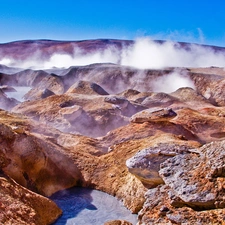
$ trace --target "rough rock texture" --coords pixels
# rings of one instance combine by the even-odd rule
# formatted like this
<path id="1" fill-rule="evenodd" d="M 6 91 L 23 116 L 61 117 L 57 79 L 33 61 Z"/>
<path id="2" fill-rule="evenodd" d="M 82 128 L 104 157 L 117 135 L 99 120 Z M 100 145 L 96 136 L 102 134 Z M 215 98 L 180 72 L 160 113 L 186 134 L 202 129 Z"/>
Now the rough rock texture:
<path id="1" fill-rule="evenodd" d="M 39 192 L 48 196 L 58 190 L 76 185 L 81 175 L 77 167 L 62 148 L 50 140 L 45 139 L 44 135 L 32 134 L 32 128 L 35 124 L 30 123 L 23 117 L 18 118 L 16 115 L 9 114 L 4 111 L 0 111 L 0 128 L 1 134 L 0 139 L 1 147 L 0 152 L 1 162 L 0 166 L 2 170 L 20 184 L 31 189 Z"/>
<path id="2" fill-rule="evenodd" d="M 107 192 L 121 199 L 130 210 L 137 213 L 142 207 L 144 200 L 144 195 L 145 189 L 140 181 L 129 173 L 125 164 L 126 159 L 136 152 L 136 147 L 132 150 L 127 148 L 125 152 L 119 147 L 109 154 L 104 155 L 107 150 L 107 145 L 103 145 L 97 140 L 78 135 L 68 134 L 64 134 L 54 129 L 35 122 L 23 117 L 0 110 L 1 152 L 1 163 L 0 165 L 3 171 L 22 185 L 30 189 L 48 196 L 57 191 L 77 185 L 81 185 L 86 187 L 90 187 Z"/>
<path id="3" fill-rule="evenodd" d="M 131 225 L 133 224 L 127 221 L 121 220 L 115 220 L 113 221 L 109 221 L 103 224 L 106 225 Z"/>
<path id="4" fill-rule="evenodd" d="M 121 66 L 118 59 L 118 64 L 107 63 L 82 66 L 72 66 L 68 68 L 55 68 L 43 70 L 12 68 L 0 64 L 0 86 L 25 87 L 31 90 L 25 95 L 26 102 L 18 102 L 7 97 L 6 89 L 0 91 L 0 107 L 8 111 L 0 110 L 0 168 L 8 176 L 24 187 L 47 196 L 57 191 L 76 185 L 94 188 L 108 193 L 123 201 L 124 205 L 134 212 L 141 210 L 139 214 L 139 224 L 224 224 L 224 172 L 225 108 L 224 93 L 225 75 L 224 68 L 167 68 L 159 70 L 149 69 L 143 70 L 125 66 Z M 121 47 L 133 45 L 133 41 L 105 40 L 96 40 L 73 42 L 65 42 L 41 40 L 37 41 L 24 41 L 5 44 L 0 44 L 0 57 L 14 58 L 14 62 L 23 62 L 38 50 L 39 54 L 43 61 L 47 60 L 55 53 L 73 55 L 76 47 L 87 53 L 93 53 L 98 49 L 104 50 L 109 47 L 120 53 Z M 194 88 L 182 87 L 171 93 L 164 93 L 164 89 L 154 93 L 154 83 L 174 72 L 184 76 L 195 84 Z M 191 49 L 190 45 L 183 43 L 175 46 L 187 50 Z M 224 53 L 224 48 L 212 47 L 213 52 Z M 12 217 L 22 221 L 17 211 L 12 211 Z M 33 224 L 27 218 L 23 217 L 27 224 Z M 19 195 L 18 202 L 24 200 Z"/>
<path id="5" fill-rule="evenodd" d="M 199 154 L 191 154 L 179 155 L 168 160 L 161 164 L 160 174 L 165 182 L 174 192 L 175 196 L 181 199 L 181 202 L 175 200 L 174 204 L 182 205 L 187 205 L 193 208 L 200 209 L 204 209 L 225 208 L 225 163 L 225 140 L 220 142 L 213 142 L 205 145 L 201 148 Z"/>
<path id="6" fill-rule="evenodd" d="M 139 213 L 139 221 L 138 225 L 149 224 L 147 225 L 162 224 L 166 224 L 170 225 L 177 224 L 185 224 L 189 225 L 196 224 L 203 225 L 208 224 L 212 225 L 217 224 L 224 224 L 225 220 L 225 209 L 214 209 L 210 210 L 196 211 L 191 208 L 185 206 L 181 207 L 175 207 L 170 204 L 171 200 L 169 196 L 171 189 L 165 185 L 163 186 L 159 186 L 153 189 L 149 189 L 145 194 L 146 200 L 142 210 Z"/>
<path id="7" fill-rule="evenodd" d="M 200 109 L 183 108 L 176 111 L 177 115 L 174 119 L 170 121 L 178 125 L 179 124 L 193 134 L 195 134 L 199 139 L 199 140 L 202 144 L 207 143 L 212 141 L 221 140 L 225 138 L 225 123 L 223 111 L 224 107 L 218 108 L 214 107 L 210 106 L 212 107 L 204 107 Z"/>
<path id="8" fill-rule="evenodd" d="M 177 141 L 173 143 L 168 142 L 166 143 L 161 143 L 156 147 L 152 147 L 138 151 L 135 155 L 126 161 L 126 164 L 130 172 L 139 178 L 146 187 L 151 188 L 152 188 L 159 185 L 159 184 L 163 184 L 164 182 L 160 175 L 159 176 L 160 165 L 169 158 L 173 157 L 176 155 L 180 154 L 187 153 L 190 148 L 193 148 L 194 144 L 198 144 L 193 142 L 188 143 L 185 141 Z"/>
<path id="9" fill-rule="evenodd" d="M 14 107 L 13 111 L 27 115 L 35 119 L 50 125 L 65 132 L 78 132 L 84 135 L 92 136 L 93 137 L 105 135 L 108 131 L 127 124 L 130 116 L 139 111 L 144 109 L 144 107 L 137 104 L 129 102 L 128 100 L 108 95 L 108 97 L 103 97 L 108 94 L 98 85 L 90 82 L 80 81 L 74 85 L 63 95 L 54 95 L 40 100 L 24 102 Z"/>
<path id="10" fill-rule="evenodd" d="M 61 215 L 62 211 L 58 208 L 56 204 L 48 199 L 42 196 L 32 192 L 21 186 L 11 179 L 0 175 L 0 223 L 8 225 L 11 224 L 21 224 L 27 225 L 25 224 L 36 225 L 47 225 L 52 223 Z"/>
<path id="11" fill-rule="evenodd" d="M 155 121 L 166 121 L 176 116 L 177 114 L 171 109 L 170 109 L 152 108 L 150 109 L 144 110 L 136 114 L 131 117 L 131 122 L 137 123 L 141 123 Z"/>
<path id="12" fill-rule="evenodd" d="M 159 174 L 165 183 L 165 185 L 150 189 L 145 193 L 146 201 L 139 215 L 139 224 L 183 224 L 223 224 L 225 221 L 224 211 L 225 205 L 225 176 L 224 172 L 225 160 L 225 155 L 224 151 L 225 145 L 225 141 L 217 141 L 205 145 L 200 148 L 195 149 L 191 149 L 183 154 L 179 154 L 164 161 L 160 166 Z"/>

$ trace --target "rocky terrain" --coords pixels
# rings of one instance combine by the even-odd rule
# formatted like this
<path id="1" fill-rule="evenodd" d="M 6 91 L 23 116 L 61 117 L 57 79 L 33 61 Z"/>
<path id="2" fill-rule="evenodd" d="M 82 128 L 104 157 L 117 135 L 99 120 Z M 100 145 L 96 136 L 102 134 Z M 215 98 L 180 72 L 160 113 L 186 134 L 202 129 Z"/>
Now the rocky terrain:
<path id="1" fill-rule="evenodd" d="M 72 54 L 77 46 L 87 53 L 110 47 L 119 52 L 122 47 L 132 45 L 133 41 L 103 40 L 72 42 L 58 42 L 44 40 L 42 41 L 25 41 L 9 43 L 0 45 L 0 56 L 14 60 L 10 66 L 0 65 L 0 167 L 1 171 L 0 184 L 0 224 L 51 224 L 62 214 L 61 210 L 47 198 L 58 191 L 75 186 L 88 187 L 103 191 L 117 197 L 131 211 L 138 214 L 138 224 L 225 224 L 225 71 L 223 67 L 168 67 L 160 69 L 142 69 L 109 62 L 78 66 L 74 65 L 66 68 L 55 68 L 34 69 L 33 65 L 19 68 L 15 62 L 25 62 L 38 52 L 38 59 L 47 60 L 54 52 Z M 189 85 L 182 85 L 170 92 L 155 88 L 170 86 L 169 80 L 165 85 L 159 82 L 174 74 L 187 81 Z M 104 224 L 131 224 L 119 218 Z M 29 90 L 22 99 L 18 98 L 20 94 L 19 87 Z M 213 50 L 219 54 L 225 54 L 225 49 L 214 46 Z M 190 44 L 181 43 L 175 47 L 189 50 Z M 177 83 L 174 78 L 171 83 Z"/>

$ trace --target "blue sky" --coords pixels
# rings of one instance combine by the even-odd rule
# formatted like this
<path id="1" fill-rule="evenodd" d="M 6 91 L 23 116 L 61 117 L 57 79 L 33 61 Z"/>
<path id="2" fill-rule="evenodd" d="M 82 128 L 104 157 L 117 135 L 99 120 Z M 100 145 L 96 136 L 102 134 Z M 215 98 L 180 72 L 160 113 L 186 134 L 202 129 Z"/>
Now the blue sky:
<path id="1" fill-rule="evenodd" d="M 155 39 L 166 39 L 216 45 L 225 46 L 225 1 L 221 0 L 185 0 L 151 0 L 140 0 L 136 1 L 120 0 L 95 1 L 85 0 L 80 1 L 72 0 L 40 0 L 36 1 L 20 0 L 0 0 L 0 42 L 2 43 L 16 40 L 33 39 L 75 40 L 93 39 L 102 38 L 127 39 L 134 39 L 141 36 L 149 36 Z"/>

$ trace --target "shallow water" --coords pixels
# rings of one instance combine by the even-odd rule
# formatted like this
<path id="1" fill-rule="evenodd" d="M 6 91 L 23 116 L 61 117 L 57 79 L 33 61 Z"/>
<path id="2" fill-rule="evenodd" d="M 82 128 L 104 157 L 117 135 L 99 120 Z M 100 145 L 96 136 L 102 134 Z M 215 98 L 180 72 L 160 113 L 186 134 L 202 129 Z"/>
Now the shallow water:
<path id="1" fill-rule="evenodd" d="M 103 225 L 106 221 L 113 220 L 121 219 L 122 220 L 126 220 L 134 224 L 138 223 L 137 222 L 137 214 L 131 214 L 131 212 L 123 206 L 123 204 L 114 197 L 102 192 L 95 190 L 84 188 L 75 187 L 73 188 L 58 192 L 50 197 L 63 211 L 63 215 L 53 224 L 56 225 Z"/>
<path id="2" fill-rule="evenodd" d="M 25 97 L 23 96 L 31 90 L 31 87 L 24 86 L 20 87 L 16 86 L 11 86 L 17 91 L 15 92 L 6 92 L 6 95 L 10 98 L 14 98 L 19 101 L 22 102 L 24 101 L 23 97 Z"/>

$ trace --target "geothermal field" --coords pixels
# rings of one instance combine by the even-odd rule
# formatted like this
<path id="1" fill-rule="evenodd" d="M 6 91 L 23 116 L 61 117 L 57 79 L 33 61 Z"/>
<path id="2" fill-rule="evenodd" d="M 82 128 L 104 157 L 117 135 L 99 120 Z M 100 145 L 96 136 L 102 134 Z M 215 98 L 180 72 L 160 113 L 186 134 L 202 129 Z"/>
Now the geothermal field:
<path id="1" fill-rule="evenodd" d="M 57 224 L 127 225 L 182 224 L 225 224 L 225 48 L 220 47 L 168 41 L 154 41 L 147 38 L 140 38 L 135 41 L 106 39 L 79 41 L 26 40 L 0 44 L 0 224 L 38 225 Z"/>

